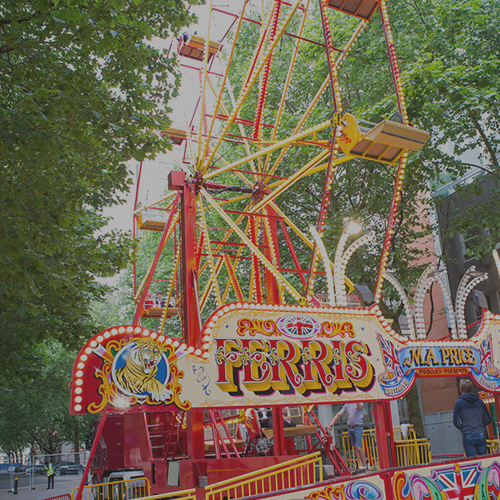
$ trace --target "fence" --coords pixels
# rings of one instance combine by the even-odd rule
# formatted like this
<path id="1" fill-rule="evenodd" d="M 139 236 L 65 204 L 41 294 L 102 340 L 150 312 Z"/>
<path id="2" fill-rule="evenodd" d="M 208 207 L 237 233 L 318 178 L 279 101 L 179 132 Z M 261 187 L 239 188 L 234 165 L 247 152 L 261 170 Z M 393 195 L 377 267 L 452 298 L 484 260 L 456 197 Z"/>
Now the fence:
<path id="1" fill-rule="evenodd" d="M 496 454 L 500 452 L 500 446 L 499 439 L 495 439 L 493 440 L 487 439 L 487 442 L 488 454 Z"/>
<path id="2" fill-rule="evenodd" d="M 409 426 L 404 436 L 399 427 L 394 428 L 394 438 L 396 453 L 397 466 L 407 466 L 431 463 L 432 459 L 430 447 L 430 440 L 425 438 L 417 438 L 413 426 Z M 379 461 L 378 448 L 376 438 L 376 434 L 374 429 L 363 430 L 363 448 L 367 458 L 367 462 L 370 469 L 380 469 Z M 356 457 L 346 431 L 342 435 L 342 444 L 345 455 L 345 460 L 350 470 L 356 470 Z"/>
<path id="3" fill-rule="evenodd" d="M 84 472 L 88 458 L 89 452 L 84 451 L 78 452 L 70 451 L 65 453 L 50 454 L 32 453 L 23 457 L 24 464 L 12 464 L 9 468 L 11 487 L 13 487 L 14 476 L 25 475 L 29 476 L 29 488 L 33 489 L 44 481 L 46 476 L 46 464 L 52 463 L 56 476 L 65 476 L 70 475 L 81 476 Z"/>
<path id="4" fill-rule="evenodd" d="M 397 466 L 409 466 L 413 465 L 426 464 L 431 462 L 430 442 L 426 439 L 407 439 L 400 441 L 395 441 L 396 454 L 397 462 Z"/>
<path id="5" fill-rule="evenodd" d="M 363 446 L 366 456 L 368 465 L 370 469 L 379 469 L 379 460 L 378 449 L 376 439 L 376 434 L 374 429 L 363 430 Z M 357 466 L 356 461 L 356 455 L 348 437 L 348 433 L 346 430 L 342 435 L 342 444 L 345 456 L 345 461 L 351 471 L 355 470 Z"/>
<path id="6" fill-rule="evenodd" d="M 68 494 L 60 494 L 62 495 L 54 496 L 49 498 L 43 499 L 46 500 L 70 500 L 70 495 Z"/>
<path id="7" fill-rule="evenodd" d="M 82 500 L 127 500 L 149 497 L 151 492 L 150 484 L 148 478 L 143 478 L 130 479 L 90 485 L 84 486 L 82 494 Z M 76 499 L 77 486 L 71 493 L 71 500 Z"/>
<path id="8" fill-rule="evenodd" d="M 312 454 L 304 456 L 263 469 L 220 482 L 209 485 L 205 488 L 205 500 L 222 500 L 232 498 L 239 498 L 282 490 L 295 487 L 299 487 L 323 480 L 322 461 L 320 451 Z M 316 471 L 318 471 L 318 478 L 316 478 Z"/>
<path id="9" fill-rule="evenodd" d="M 181 491 L 177 491 L 166 493 L 145 497 L 140 500 L 166 500 L 170 499 L 181 500 L 196 500 L 196 491 L 195 488 Z"/>

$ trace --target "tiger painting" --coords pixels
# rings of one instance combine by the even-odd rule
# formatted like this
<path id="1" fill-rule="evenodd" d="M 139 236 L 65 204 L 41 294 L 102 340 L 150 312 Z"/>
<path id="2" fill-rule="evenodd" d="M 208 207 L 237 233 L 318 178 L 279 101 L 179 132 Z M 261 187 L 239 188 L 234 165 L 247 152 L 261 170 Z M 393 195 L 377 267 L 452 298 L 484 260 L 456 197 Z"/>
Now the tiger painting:
<path id="1" fill-rule="evenodd" d="M 162 358 L 162 352 L 160 346 L 151 339 L 139 338 L 134 339 L 135 346 L 131 350 L 124 366 L 115 371 L 116 380 L 123 390 L 130 394 L 139 395 L 146 393 L 150 395 L 153 401 L 168 401 L 172 396 L 172 392 L 165 387 L 156 377 L 158 369 L 158 364 Z"/>

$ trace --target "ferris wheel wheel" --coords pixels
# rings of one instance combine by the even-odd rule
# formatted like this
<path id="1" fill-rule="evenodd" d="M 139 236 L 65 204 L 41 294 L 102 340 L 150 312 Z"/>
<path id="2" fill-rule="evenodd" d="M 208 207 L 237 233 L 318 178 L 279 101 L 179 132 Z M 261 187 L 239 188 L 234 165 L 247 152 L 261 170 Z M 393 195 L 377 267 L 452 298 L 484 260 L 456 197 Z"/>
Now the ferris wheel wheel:
<path id="1" fill-rule="evenodd" d="M 429 133 L 410 127 L 385 0 L 320 0 L 318 4 L 308 0 L 272 0 L 256 7 L 246 0 L 236 12 L 210 4 L 205 31 L 183 33 L 175 43 L 184 75 L 183 86 L 197 82 L 198 92 L 189 96 L 192 112 L 184 125 L 164 131 L 178 150 L 178 168 L 169 174 L 169 192 L 158 200 L 136 206 L 135 215 L 139 229 L 158 231 L 161 235 L 157 250 L 148 269 L 137 279 L 135 324 L 143 317 L 158 318 L 160 332 L 169 326 L 169 318 L 181 317 L 182 328 L 196 344 L 202 323 L 214 309 L 232 302 L 306 305 L 311 303 L 333 264 L 320 265 L 321 237 L 325 230 L 336 168 L 340 165 L 359 158 L 392 165 L 396 169 L 394 189 L 374 294 L 379 299 L 403 182 L 407 153 L 422 148 Z M 344 111 L 339 69 L 375 14 L 380 15 L 399 110 L 398 119 L 369 124 Z M 337 22 L 352 28 L 338 47 L 334 45 L 332 33 Z M 149 294 L 154 280 L 161 280 L 162 296 L 156 299 Z M 325 62 L 319 70 L 313 58 L 303 56 L 309 52 L 322 55 Z M 321 29 L 311 30 L 311 15 L 321 20 Z M 166 274 L 158 265 L 162 258 L 168 262 Z M 318 84 L 309 75 L 323 72 Z"/>

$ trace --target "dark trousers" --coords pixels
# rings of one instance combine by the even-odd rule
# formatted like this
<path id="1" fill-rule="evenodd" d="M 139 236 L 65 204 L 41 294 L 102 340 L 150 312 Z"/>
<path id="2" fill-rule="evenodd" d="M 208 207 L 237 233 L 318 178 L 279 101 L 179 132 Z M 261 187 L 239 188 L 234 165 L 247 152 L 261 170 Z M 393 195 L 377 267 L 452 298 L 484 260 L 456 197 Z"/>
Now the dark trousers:
<path id="1" fill-rule="evenodd" d="M 54 489 L 54 474 L 47 476 L 48 484 L 47 489 Z"/>

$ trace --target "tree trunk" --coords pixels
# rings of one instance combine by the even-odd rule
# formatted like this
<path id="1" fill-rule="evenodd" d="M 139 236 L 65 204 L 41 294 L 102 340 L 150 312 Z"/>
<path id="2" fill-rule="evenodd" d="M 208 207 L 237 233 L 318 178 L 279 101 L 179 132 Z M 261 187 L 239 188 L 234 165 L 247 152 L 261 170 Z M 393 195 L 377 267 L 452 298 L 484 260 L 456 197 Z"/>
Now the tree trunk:
<path id="1" fill-rule="evenodd" d="M 416 433 L 420 437 L 425 437 L 422 414 L 421 414 L 419 402 L 419 395 L 416 383 L 409 392 L 406 397 L 409 419 L 409 423 L 412 424 Z"/>
<path id="2" fill-rule="evenodd" d="M 75 421 L 74 434 L 74 462 L 76 463 L 80 463 L 79 446 L 80 446 L 79 429 L 79 424 L 78 420 Z"/>

